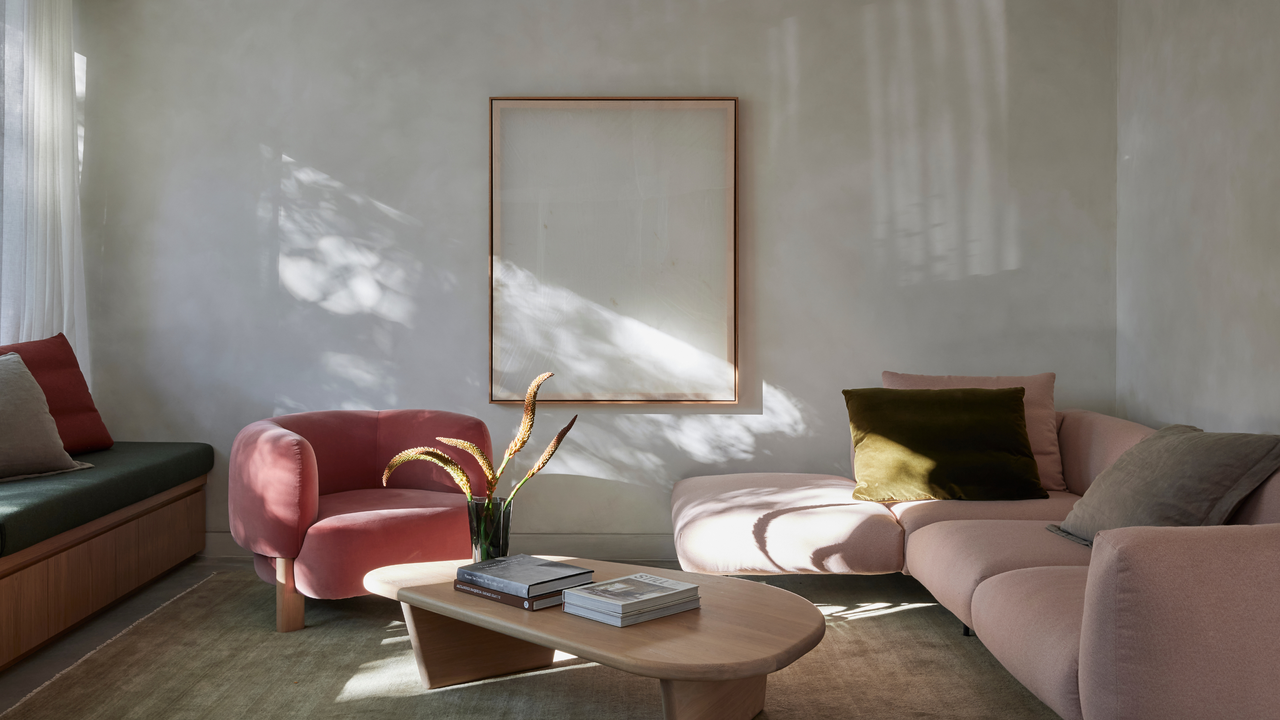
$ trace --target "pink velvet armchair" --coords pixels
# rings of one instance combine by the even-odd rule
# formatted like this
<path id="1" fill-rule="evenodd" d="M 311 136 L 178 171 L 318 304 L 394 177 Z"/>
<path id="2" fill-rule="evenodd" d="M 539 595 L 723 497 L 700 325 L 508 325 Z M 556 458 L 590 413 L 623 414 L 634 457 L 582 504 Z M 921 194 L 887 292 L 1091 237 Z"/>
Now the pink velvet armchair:
<path id="1" fill-rule="evenodd" d="M 389 487 L 382 487 L 382 472 L 393 455 L 410 447 L 438 446 L 476 478 L 483 473 L 469 453 L 436 442 L 436 436 L 467 439 L 492 456 L 489 432 L 481 420 L 457 413 L 423 410 L 389 410 L 385 411 L 334 411 L 299 413 L 256 422 L 244 428 L 234 440 L 230 459 L 229 504 L 231 531 L 236 542 L 255 554 L 255 568 L 262 579 L 276 585 L 277 631 L 288 632 L 304 627 L 304 597 L 335 599 L 367 594 L 361 580 L 370 569 L 393 564 L 465 558 L 471 554 L 465 496 L 444 470 L 429 462 L 406 463 L 391 476 Z"/>

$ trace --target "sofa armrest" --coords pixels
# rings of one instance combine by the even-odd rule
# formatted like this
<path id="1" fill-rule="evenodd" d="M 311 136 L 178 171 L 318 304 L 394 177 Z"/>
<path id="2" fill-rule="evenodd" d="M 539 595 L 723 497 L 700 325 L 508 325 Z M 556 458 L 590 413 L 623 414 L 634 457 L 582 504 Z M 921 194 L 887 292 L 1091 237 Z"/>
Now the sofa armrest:
<path id="1" fill-rule="evenodd" d="M 317 464 L 314 451 L 306 439 L 268 420 L 251 423 L 235 437 L 230 457 L 229 486 L 229 514 L 232 535 L 238 544 L 255 553 L 270 557 L 297 558 L 307 529 L 317 520 L 319 491 Z"/>
<path id="2" fill-rule="evenodd" d="M 1080 650 L 1079 685 L 1083 716 L 1090 720 L 1271 717 L 1280 706 L 1280 563 L 1280 524 L 1249 526 L 1177 527 L 1135 527 L 1104 531 L 1096 537 L 1087 581 Z"/>

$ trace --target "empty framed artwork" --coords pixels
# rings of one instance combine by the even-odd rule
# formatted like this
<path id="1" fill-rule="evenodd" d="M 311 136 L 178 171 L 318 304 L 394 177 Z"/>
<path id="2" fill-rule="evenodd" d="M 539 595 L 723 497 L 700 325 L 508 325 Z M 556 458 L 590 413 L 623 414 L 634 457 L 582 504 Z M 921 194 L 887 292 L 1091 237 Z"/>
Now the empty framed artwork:
<path id="1" fill-rule="evenodd" d="M 539 393 L 539 402 L 654 403 L 736 403 L 738 398 L 736 251 L 736 98 L 491 98 L 490 401 L 521 402 L 530 380 L 545 371 L 557 374 Z"/>

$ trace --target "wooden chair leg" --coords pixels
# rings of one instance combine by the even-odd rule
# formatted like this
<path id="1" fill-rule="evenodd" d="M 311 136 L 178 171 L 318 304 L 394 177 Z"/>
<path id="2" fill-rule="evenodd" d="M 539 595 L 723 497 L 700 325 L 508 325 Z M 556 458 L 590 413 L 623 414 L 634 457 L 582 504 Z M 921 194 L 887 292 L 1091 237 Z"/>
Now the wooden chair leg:
<path id="1" fill-rule="evenodd" d="M 294 560 L 290 558 L 275 558 L 276 578 L 276 623 L 278 632 L 290 632 L 303 629 L 305 625 L 305 597 L 297 591 L 294 579 Z"/>

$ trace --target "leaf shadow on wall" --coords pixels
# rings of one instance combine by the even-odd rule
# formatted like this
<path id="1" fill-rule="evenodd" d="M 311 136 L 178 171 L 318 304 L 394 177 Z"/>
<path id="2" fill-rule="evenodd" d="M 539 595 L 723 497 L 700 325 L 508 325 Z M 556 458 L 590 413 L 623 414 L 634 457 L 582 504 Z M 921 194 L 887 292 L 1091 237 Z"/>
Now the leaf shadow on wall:
<path id="1" fill-rule="evenodd" d="M 447 303 L 459 284 L 451 270 L 423 262 L 406 248 L 406 240 L 423 233 L 422 223 L 286 155 L 263 146 L 264 189 L 259 198 L 259 230 L 272 251 L 263 257 L 263 284 L 278 287 L 275 343 L 279 372 L 272 385 L 274 414 L 333 409 L 378 409 L 404 406 L 408 401 L 397 379 L 407 376 L 399 348 L 401 335 L 414 330 L 422 306 Z M 654 413 L 627 406 L 584 414 L 547 471 L 667 488 L 687 472 L 670 467 L 664 459 L 673 449 L 712 471 L 725 463 L 750 460 L 767 451 L 761 438 L 795 438 L 809 431 L 800 402 L 790 392 L 765 382 L 761 413 Z M 548 288 L 521 274 L 531 284 L 526 291 L 555 303 L 530 304 L 521 320 L 522 341 L 535 351 L 555 346 L 570 363 L 554 371 L 602 388 L 620 364 L 647 382 L 670 372 L 721 370 L 722 360 L 561 288 Z M 634 333 L 641 333 L 654 354 L 638 364 L 630 355 Z M 563 424 L 559 408 L 543 410 L 544 423 Z M 436 407 L 472 413 L 463 407 Z M 496 437 L 504 433 L 490 421 Z"/>
<path id="2" fill-rule="evenodd" d="M 283 370 L 275 385 L 274 414 L 326 409 L 376 409 L 396 406 L 400 398 L 396 380 L 395 346 L 397 332 L 412 328 L 418 309 L 414 297 L 425 274 L 424 265 L 404 248 L 404 235 L 421 231 L 421 221 L 354 190 L 321 171 L 262 146 L 264 185 L 258 204 L 259 233 L 270 240 L 262 269 L 264 285 L 277 287 L 278 324 L 275 345 Z"/>

